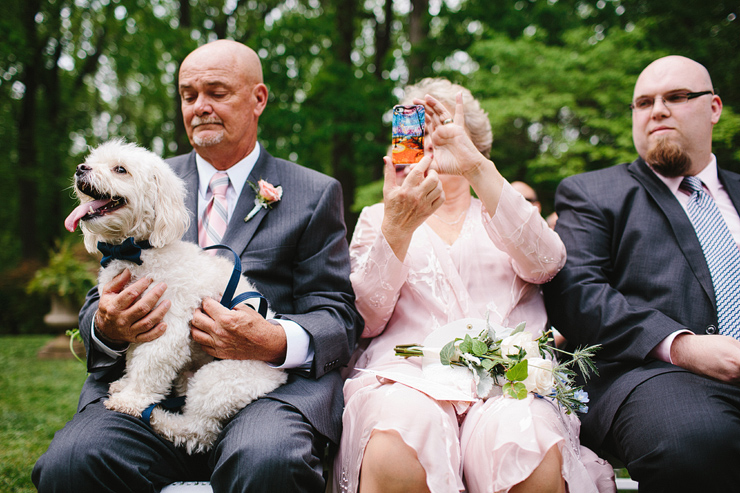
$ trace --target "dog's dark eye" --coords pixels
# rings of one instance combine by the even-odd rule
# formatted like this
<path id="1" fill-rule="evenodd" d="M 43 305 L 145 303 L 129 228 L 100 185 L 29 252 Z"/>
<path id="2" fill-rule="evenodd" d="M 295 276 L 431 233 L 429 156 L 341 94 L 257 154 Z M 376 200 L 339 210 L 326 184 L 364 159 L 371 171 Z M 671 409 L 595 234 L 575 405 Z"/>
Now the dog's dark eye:
<path id="1" fill-rule="evenodd" d="M 126 174 L 127 172 L 126 168 L 122 166 L 116 166 L 114 169 L 115 172 L 121 174 Z"/>

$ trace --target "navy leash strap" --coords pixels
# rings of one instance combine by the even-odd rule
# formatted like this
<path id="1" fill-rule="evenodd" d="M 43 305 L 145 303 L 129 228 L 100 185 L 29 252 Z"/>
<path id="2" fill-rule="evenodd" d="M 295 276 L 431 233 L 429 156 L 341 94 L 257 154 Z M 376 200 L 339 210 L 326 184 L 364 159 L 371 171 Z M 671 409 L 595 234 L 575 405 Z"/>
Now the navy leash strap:
<path id="1" fill-rule="evenodd" d="M 247 292 L 241 293 L 233 298 L 231 305 L 229 308 L 232 309 L 238 305 L 244 303 L 251 307 L 260 314 L 263 318 L 267 318 L 267 309 L 268 307 L 266 299 L 258 292 L 254 291 L 249 291 Z"/>
<path id="2" fill-rule="evenodd" d="M 227 308 L 232 309 L 238 305 L 244 303 L 254 309 L 264 318 L 266 318 L 268 305 L 266 300 L 258 291 L 248 291 L 234 296 L 242 272 L 240 259 L 234 250 L 227 246 L 219 244 L 204 248 L 203 250 L 218 249 L 227 249 L 234 255 L 234 267 L 226 288 L 221 299 L 221 304 Z M 156 406 L 162 406 L 168 409 L 172 410 L 181 408 L 185 402 L 185 396 L 167 398 L 157 403 L 152 404 L 144 410 L 140 419 L 148 426 L 151 427 L 150 421 L 152 412 Z"/>
<path id="3" fill-rule="evenodd" d="M 223 294 L 221 300 L 221 304 L 227 308 L 232 309 L 239 304 L 244 303 L 255 309 L 263 317 L 267 317 L 267 301 L 259 292 L 251 291 L 234 296 L 242 272 L 240 259 L 237 253 L 232 249 L 226 245 L 219 244 L 203 248 L 203 250 L 218 249 L 225 249 L 230 251 L 234 258 L 234 267 L 226 289 Z M 246 300 L 258 299 L 256 307 Z"/>
<path id="4" fill-rule="evenodd" d="M 167 409 L 172 410 L 178 409 L 182 407 L 185 403 L 185 396 L 180 396 L 176 397 L 167 398 L 160 402 L 152 404 L 143 411 L 140 419 L 148 426 L 151 427 L 150 421 L 152 412 L 156 406 L 161 406 Z"/>
<path id="5" fill-rule="evenodd" d="M 220 249 L 228 249 L 234 257 L 234 267 L 226 288 L 221 299 L 221 304 L 227 308 L 231 309 L 232 307 L 231 303 L 240 277 L 242 273 L 241 268 L 241 262 L 239 256 L 229 246 L 219 244 L 203 248 L 203 250 Z"/>

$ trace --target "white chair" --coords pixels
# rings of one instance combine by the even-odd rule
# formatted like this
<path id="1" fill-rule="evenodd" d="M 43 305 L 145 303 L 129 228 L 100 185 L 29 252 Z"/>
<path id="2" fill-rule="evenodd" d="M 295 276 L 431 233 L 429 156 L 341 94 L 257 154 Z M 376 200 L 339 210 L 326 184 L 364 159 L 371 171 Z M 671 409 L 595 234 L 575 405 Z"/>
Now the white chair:
<path id="1" fill-rule="evenodd" d="M 212 489 L 209 482 L 175 482 L 165 487 L 160 491 L 163 493 L 212 493 Z M 630 478 L 616 478 L 617 490 L 621 492 L 638 491 L 638 483 Z M 327 486 L 326 493 L 332 493 L 331 482 Z"/>
<path id="2" fill-rule="evenodd" d="M 176 482 L 166 486 L 161 491 L 161 493 L 212 493 L 213 491 L 209 482 L 189 482 Z M 332 493 L 332 481 L 329 481 L 326 488 L 326 493 Z"/>
<path id="3" fill-rule="evenodd" d="M 616 482 L 617 490 L 621 492 L 622 491 L 638 491 L 638 482 L 630 478 L 616 478 Z"/>
<path id="4" fill-rule="evenodd" d="M 212 493 L 213 491 L 210 485 L 210 482 L 176 482 L 166 486 L 160 491 L 163 493 Z"/>
<path id="5" fill-rule="evenodd" d="M 179 481 L 166 486 L 161 491 L 161 493 L 214 493 L 208 481 Z M 329 479 L 326 486 L 325 493 L 333 493 L 333 475 L 331 474 L 333 462 L 333 459 L 328 461 L 328 465 L 325 465 L 325 474 L 328 474 Z"/>

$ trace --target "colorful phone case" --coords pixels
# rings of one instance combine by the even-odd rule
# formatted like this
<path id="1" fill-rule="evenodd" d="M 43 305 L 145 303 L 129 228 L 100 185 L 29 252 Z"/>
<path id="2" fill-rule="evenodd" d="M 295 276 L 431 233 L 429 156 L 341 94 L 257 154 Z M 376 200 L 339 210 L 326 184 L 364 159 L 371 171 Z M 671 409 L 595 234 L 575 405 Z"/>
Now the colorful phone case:
<path id="1" fill-rule="evenodd" d="M 406 165 L 419 162 L 424 154 L 424 143 L 423 143 L 425 123 L 425 109 L 423 105 L 415 105 L 411 106 L 395 105 L 393 109 L 392 134 L 392 160 L 395 165 Z"/>

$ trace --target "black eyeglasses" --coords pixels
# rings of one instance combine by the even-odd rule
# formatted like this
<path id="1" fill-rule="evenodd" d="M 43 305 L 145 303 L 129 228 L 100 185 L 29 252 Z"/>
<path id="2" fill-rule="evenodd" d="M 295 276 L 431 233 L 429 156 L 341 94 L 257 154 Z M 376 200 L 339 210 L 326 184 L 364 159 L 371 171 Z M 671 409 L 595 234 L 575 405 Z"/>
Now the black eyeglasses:
<path id="1" fill-rule="evenodd" d="M 630 108 L 635 111 L 639 111 L 651 109 L 653 106 L 656 98 L 661 98 L 664 105 L 668 107 L 687 103 L 690 100 L 704 95 L 713 94 L 715 93 L 712 91 L 704 91 L 700 92 L 680 92 L 670 93 L 666 95 L 653 97 L 647 96 L 638 98 L 630 104 Z"/>

